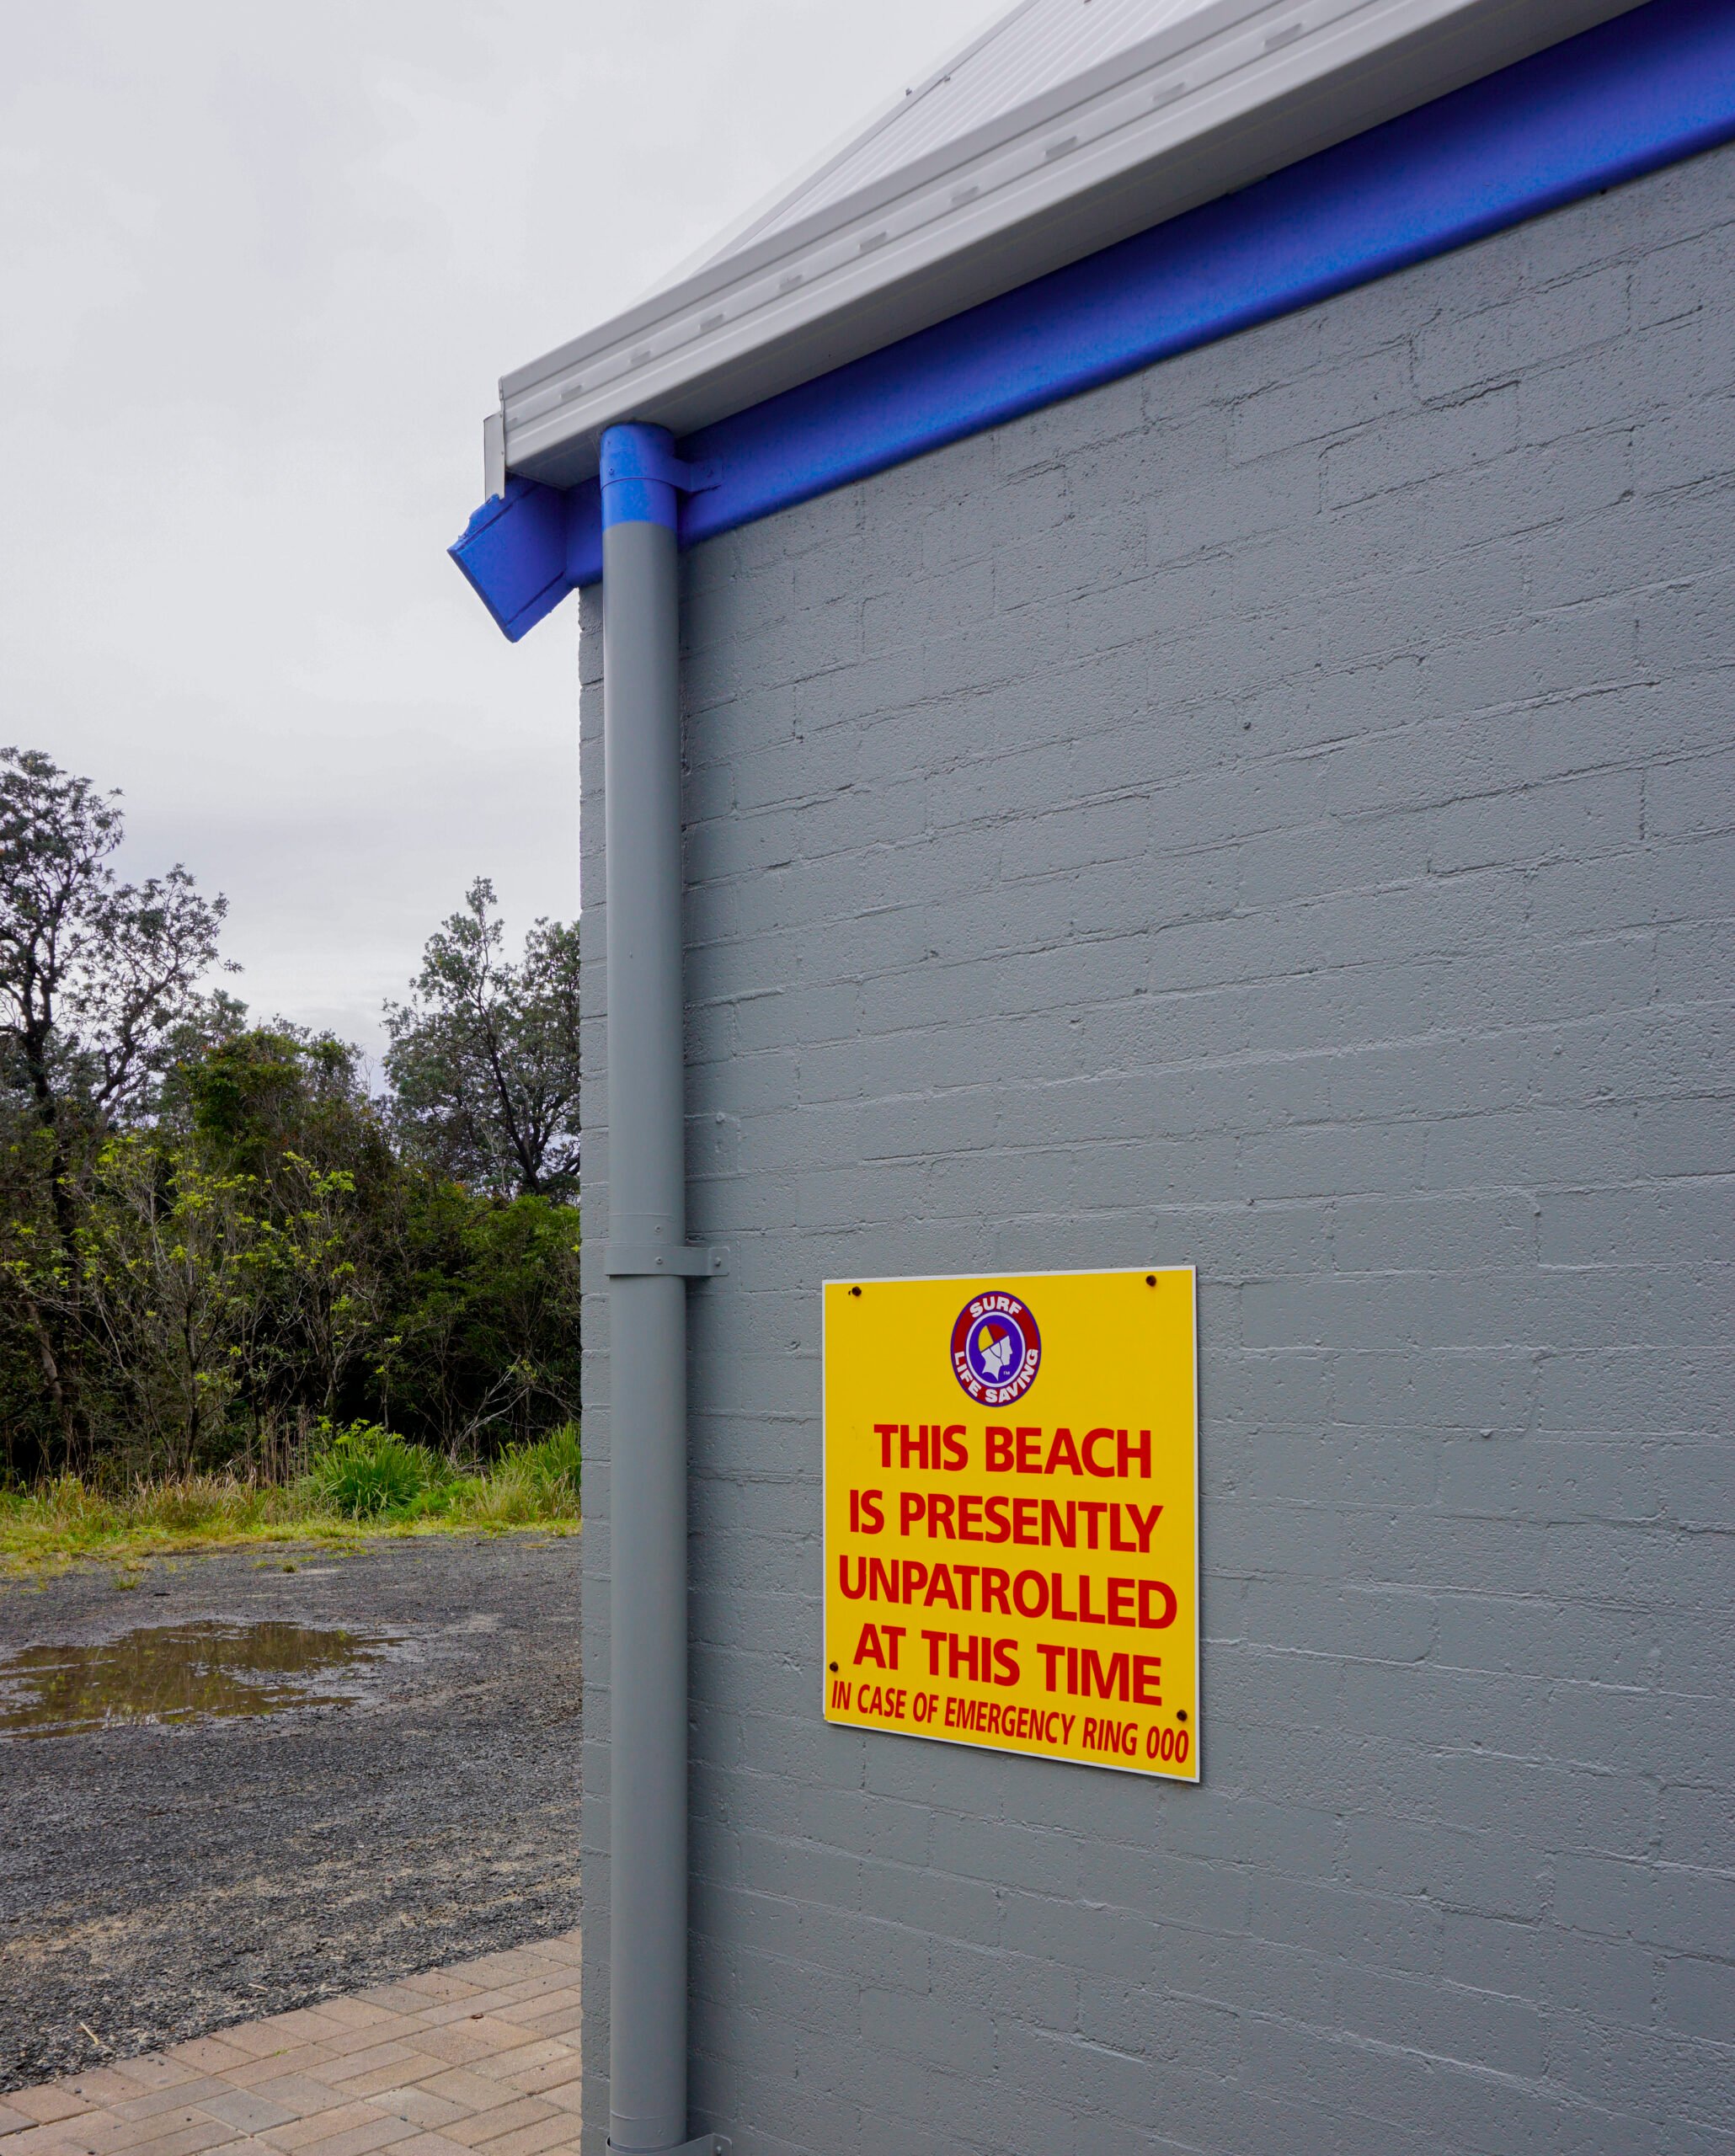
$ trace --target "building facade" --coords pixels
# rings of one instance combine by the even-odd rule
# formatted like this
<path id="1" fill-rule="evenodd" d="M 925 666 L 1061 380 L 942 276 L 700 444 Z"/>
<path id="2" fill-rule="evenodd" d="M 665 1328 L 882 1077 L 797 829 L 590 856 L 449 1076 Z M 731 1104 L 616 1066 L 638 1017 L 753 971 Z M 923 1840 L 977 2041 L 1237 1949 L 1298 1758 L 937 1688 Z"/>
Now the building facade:
<path id="1" fill-rule="evenodd" d="M 1735 1722 L 1730 1707 L 1735 1215 L 1729 1049 L 1735 929 L 1735 3 L 1398 0 L 1392 5 L 1022 0 L 997 30 L 642 307 L 507 380 L 488 438 L 489 499 L 453 553 L 510 638 L 581 588 L 585 1168 L 585 2156 L 610 2145 L 611 2047 L 664 2107 L 654 2146 L 724 2132 L 738 2156 L 1735 2156 Z M 821 1283 L 1155 1266 L 1197 1267 L 1203 1760 L 1198 1785 L 841 1726 L 825 1720 Z M 687 1294 L 687 2037 L 681 2049 L 678 1915 L 654 1950 L 657 2009 L 614 1924 L 617 1758 L 648 1758 L 677 1793 L 667 1737 L 628 1736 L 610 1604 L 651 1547 L 615 1478 L 617 1285 L 667 1265 L 637 1198 L 611 1223 L 611 1034 L 606 757 L 603 535 L 632 496 L 617 564 L 680 561 L 679 772 L 686 1229 L 701 1240 Z M 632 591 L 636 701 L 674 747 L 676 662 L 646 582 Z M 609 1991 L 633 1970 L 634 2042 L 619 2046 Z"/>
<path id="2" fill-rule="evenodd" d="M 1732 1229 L 1728 1043 L 1735 904 L 1735 152 L 1721 150 L 706 542 L 689 553 L 684 595 L 689 1152 L 693 1226 L 732 1257 L 692 1297 L 693 2103 L 750 2156 L 1223 2151 L 1710 2150 L 1735 2147 L 1728 1578 Z M 1205 1760 L 1198 1789 L 822 1724 L 819 1283 L 829 1276 L 1141 1264 L 1198 1264 Z M 603 2148 L 608 1948 L 608 1321 L 600 1291 L 586 1307 L 586 2099 Z M 586 1241 L 607 1225 L 600 603 L 584 614 Z"/>

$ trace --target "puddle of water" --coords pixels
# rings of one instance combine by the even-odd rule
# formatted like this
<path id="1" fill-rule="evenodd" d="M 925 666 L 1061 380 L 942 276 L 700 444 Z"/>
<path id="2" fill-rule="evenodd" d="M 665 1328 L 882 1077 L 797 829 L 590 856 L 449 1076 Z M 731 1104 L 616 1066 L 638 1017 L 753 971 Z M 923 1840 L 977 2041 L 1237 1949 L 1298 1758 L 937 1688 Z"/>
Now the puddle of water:
<path id="1" fill-rule="evenodd" d="M 268 1716 L 316 1702 L 346 1703 L 359 1695 L 342 1688 L 343 1677 L 364 1674 L 397 1640 L 396 1636 L 314 1628 L 276 1620 L 241 1625 L 203 1621 L 143 1628 L 95 1645 L 51 1644 L 28 1647 L 0 1662 L 0 1735 L 44 1736 L 127 1724 L 189 1722 L 223 1717 Z"/>

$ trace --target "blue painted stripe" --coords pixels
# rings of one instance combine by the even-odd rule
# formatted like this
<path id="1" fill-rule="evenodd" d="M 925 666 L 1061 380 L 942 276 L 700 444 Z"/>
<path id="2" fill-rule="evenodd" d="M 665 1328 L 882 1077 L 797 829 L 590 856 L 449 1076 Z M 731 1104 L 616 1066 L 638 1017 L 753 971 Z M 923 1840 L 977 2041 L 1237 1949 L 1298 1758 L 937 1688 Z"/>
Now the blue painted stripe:
<path id="1" fill-rule="evenodd" d="M 1361 285 L 1735 137 L 1735 0 L 1649 0 L 1649 4 L 1285 170 L 703 430 L 681 445 L 684 457 L 718 462 L 718 483 L 681 502 L 678 527 L 684 545 L 714 536 L 1152 364 Z M 571 585 L 592 583 L 601 575 L 601 525 L 595 488 L 572 490 L 561 572 Z"/>

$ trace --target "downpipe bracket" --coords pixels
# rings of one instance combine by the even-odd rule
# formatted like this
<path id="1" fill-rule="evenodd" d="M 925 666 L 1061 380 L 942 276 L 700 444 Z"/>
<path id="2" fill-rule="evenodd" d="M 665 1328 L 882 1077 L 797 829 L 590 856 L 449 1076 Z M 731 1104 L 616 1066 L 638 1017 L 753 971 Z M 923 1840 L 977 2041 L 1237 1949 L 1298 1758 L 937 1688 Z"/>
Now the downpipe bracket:
<path id="1" fill-rule="evenodd" d="M 606 1248 L 605 1271 L 607 1278 L 655 1277 L 680 1277 L 706 1279 L 728 1272 L 728 1249 L 700 1244 L 686 1244 L 672 1249 L 610 1242 Z M 686 2156 L 685 2150 L 673 2152 L 671 2156 Z"/>
<path id="2" fill-rule="evenodd" d="M 600 480 L 605 488 L 619 481 L 637 479 L 659 482 L 689 494 L 711 490 L 721 484 L 722 470 L 719 460 L 690 462 L 676 456 L 667 430 L 628 424 L 606 431 L 600 449 Z"/>

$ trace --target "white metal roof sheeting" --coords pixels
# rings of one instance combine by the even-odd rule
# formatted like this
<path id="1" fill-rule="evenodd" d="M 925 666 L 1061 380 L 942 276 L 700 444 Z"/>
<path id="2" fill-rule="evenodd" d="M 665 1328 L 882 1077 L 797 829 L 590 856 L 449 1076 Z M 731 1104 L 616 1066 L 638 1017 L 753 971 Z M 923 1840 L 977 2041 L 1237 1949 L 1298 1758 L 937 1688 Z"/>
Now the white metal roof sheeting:
<path id="1" fill-rule="evenodd" d="M 779 230 L 963 136 L 1204 9 L 1209 0 L 1021 0 L 1021 3 L 955 55 L 799 184 L 704 259 L 720 259 L 766 232 Z"/>
<path id="2" fill-rule="evenodd" d="M 616 318 L 503 380 L 505 468 L 565 486 L 594 472 L 602 430 L 627 418 L 663 424 L 682 435 L 1257 178 L 1638 4 L 1640 0 L 1027 0 L 949 65 L 971 104 L 946 107 L 936 91 L 919 136 L 894 109 L 702 261 Z"/>

